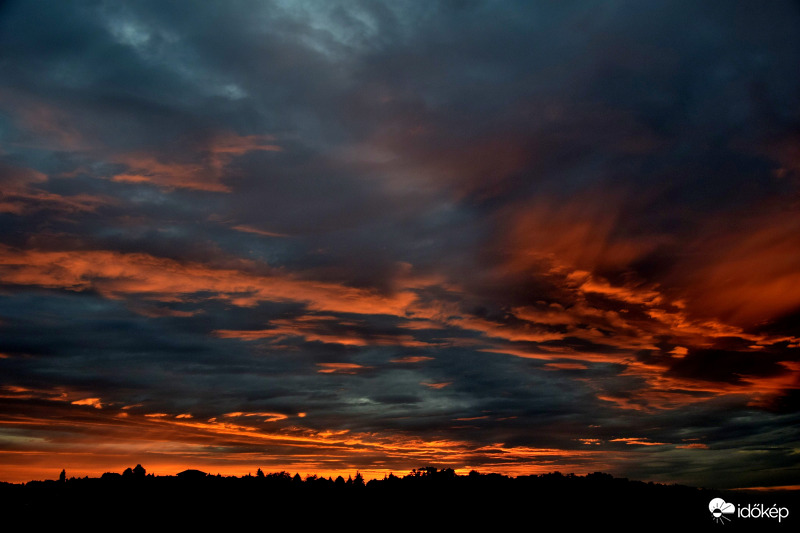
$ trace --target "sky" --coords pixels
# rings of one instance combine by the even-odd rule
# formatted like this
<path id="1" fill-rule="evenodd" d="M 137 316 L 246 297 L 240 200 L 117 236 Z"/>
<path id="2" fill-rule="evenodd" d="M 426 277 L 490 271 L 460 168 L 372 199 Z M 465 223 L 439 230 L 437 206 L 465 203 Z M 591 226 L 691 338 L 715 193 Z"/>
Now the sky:
<path id="1" fill-rule="evenodd" d="M 327 475 L 360 471 L 367 479 L 427 466 L 512 475 L 601 471 L 632 479 L 718 488 L 800 486 L 800 31 L 800 2 L 632 1 L 329 1 L 301 0 L 12 2 L 0 2 L 0 480 L 13 482 L 117 472 L 140 462 L 150 473 L 173 474 L 188 467 L 234 476 L 263 471 Z"/>

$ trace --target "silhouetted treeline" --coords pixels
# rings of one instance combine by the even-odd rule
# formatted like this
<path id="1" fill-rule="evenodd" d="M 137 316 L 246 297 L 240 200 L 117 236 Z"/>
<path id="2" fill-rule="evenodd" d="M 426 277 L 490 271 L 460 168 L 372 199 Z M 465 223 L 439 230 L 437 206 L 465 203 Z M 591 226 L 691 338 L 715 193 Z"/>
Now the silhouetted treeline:
<path id="1" fill-rule="evenodd" d="M 359 521 L 381 523 L 406 520 L 444 527 L 460 527 L 488 521 L 499 527 L 523 520 L 529 530 L 547 526 L 595 526 L 604 524 L 633 529 L 647 525 L 699 528 L 715 526 L 707 505 L 712 498 L 723 497 L 730 501 L 754 501 L 771 505 L 780 501 L 797 513 L 798 492 L 768 493 L 723 492 L 682 486 L 638 482 L 598 472 L 584 476 L 557 473 L 514 477 L 474 472 L 458 476 L 452 469 L 422 468 L 401 476 L 392 475 L 366 482 L 359 473 L 346 479 L 294 475 L 284 472 L 228 477 L 188 469 L 174 476 L 154 476 L 138 465 L 121 473 L 107 473 L 99 478 L 67 478 L 63 471 L 57 481 L 32 481 L 25 484 L 0 483 L 0 500 L 4 509 L 30 517 L 79 515 L 99 525 L 125 517 L 131 520 L 166 520 L 180 525 L 195 524 L 255 525 L 276 516 L 290 517 L 299 526 L 318 519 L 321 527 L 327 527 L 334 521 Z M 779 526 L 764 520 L 746 523 L 740 520 L 727 524 L 726 531 L 756 527 L 759 531 Z M 792 515 L 778 527 L 788 531 L 796 521 Z"/>

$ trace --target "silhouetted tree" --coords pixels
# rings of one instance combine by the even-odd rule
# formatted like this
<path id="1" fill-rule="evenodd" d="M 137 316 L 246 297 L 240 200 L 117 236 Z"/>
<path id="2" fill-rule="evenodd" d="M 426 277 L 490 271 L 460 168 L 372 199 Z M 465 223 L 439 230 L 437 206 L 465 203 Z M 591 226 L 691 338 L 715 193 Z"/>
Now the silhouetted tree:
<path id="1" fill-rule="evenodd" d="M 584 476 L 565 474 L 548 474 L 511 477 L 499 474 L 482 474 L 473 470 L 467 476 L 459 475 L 449 468 L 441 469 L 421 468 L 401 478 L 391 473 L 382 480 L 371 480 L 360 489 L 350 489 L 341 475 L 335 480 L 310 474 L 302 481 L 286 472 L 266 474 L 262 483 L 252 483 L 252 476 L 208 476 L 196 470 L 185 471 L 175 476 L 154 476 L 150 473 L 138 481 L 139 464 L 122 482 L 123 475 L 107 473 L 101 479 L 73 478 L 61 486 L 53 481 L 36 481 L 21 485 L 0 482 L 0 501 L 7 507 L 64 515 L 79 501 L 97 501 L 100 517 L 118 520 L 118 501 L 147 502 L 161 512 L 174 513 L 184 519 L 185 509 L 191 505 L 218 505 L 231 510 L 257 505 L 265 496 L 274 500 L 287 513 L 315 507 L 331 512 L 354 508 L 344 503 L 359 505 L 381 514 L 395 513 L 398 506 L 418 506 L 414 517 L 424 523 L 447 526 L 449 530 L 457 531 L 476 524 L 476 519 L 498 520 L 497 509 L 504 509 L 504 519 L 530 520 L 529 504 L 533 501 L 539 509 L 552 515 L 568 517 L 570 525 L 593 526 L 608 521 L 625 529 L 653 520 L 652 501 L 669 506 L 672 511 L 658 517 L 659 522 L 670 526 L 708 521 L 707 503 L 712 496 L 725 495 L 684 487 L 635 482 L 598 472 Z M 442 504 L 455 502 L 468 512 L 453 517 Z M 350 487 L 361 486 L 365 478 L 358 472 L 350 481 Z M 627 502 L 624 514 L 619 512 L 619 502 Z M 208 515 L 200 514 L 198 519 L 206 521 Z M 576 502 L 580 503 L 580 512 L 576 512 Z M 795 492 L 785 498 L 797 498 Z M 59 479 L 66 479 L 65 469 Z"/>
<path id="2" fill-rule="evenodd" d="M 66 480 L 66 474 L 65 469 L 62 469 L 62 470 L 59 476 L 59 482 L 65 482 Z"/>
<path id="3" fill-rule="evenodd" d="M 258 478 L 263 478 L 265 477 L 263 472 L 261 468 L 258 468 L 256 476 Z"/>
<path id="4" fill-rule="evenodd" d="M 142 464 L 137 464 L 135 468 L 131 471 L 135 477 L 139 479 L 144 478 L 146 474 L 146 470 L 140 465 Z"/>

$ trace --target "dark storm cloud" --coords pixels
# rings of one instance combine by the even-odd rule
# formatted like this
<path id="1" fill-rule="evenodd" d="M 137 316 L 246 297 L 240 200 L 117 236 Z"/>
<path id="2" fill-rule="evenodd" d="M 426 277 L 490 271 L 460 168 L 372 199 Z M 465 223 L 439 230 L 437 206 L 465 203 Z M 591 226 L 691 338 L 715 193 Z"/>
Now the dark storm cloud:
<path id="1" fill-rule="evenodd" d="M 302 469 L 417 468 L 416 461 L 514 472 L 607 470 L 632 477 L 709 484 L 717 471 L 732 479 L 719 485 L 788 484 L 785 476 L 754 473 L 795 465 L 788 451 L 798 438 L 790 410 L 798 385 L 796 313 L 800 306 L 797 128 L 800 109 L 800 42 L 796 2 L 751 5 L 684 2 L 215 2 L 144 2 L 126 5 L 101 2 L 7 3 L 0 8 L 0 362 L 6 450 L 35 426 L 34 451 L 104 439 L 167 464 L 172 445 L 195 460 L 240 466 L 256 458 L 280 470 L 316 448 Z M 753 457 L 747 472 L 737 473 L 727 449 Z M 57 437 L 49 434 L 48 419 L 61 419 Z"/>
<path id="2" fill-rule="evenodd" d="M 763 353 L 756 359 L 751 353 L 726 350 L 709 349 L 692 351 L 684 358 L 674 362 L 670 371 L 678 375 L 690 376 L 713 381 L 738 382 L 742 380 L 743 376 L 756 377 L 764 377 L 787 373 L 788 369 L 778 363 L 785 358 L 787 354 L 775 354 Z"/>

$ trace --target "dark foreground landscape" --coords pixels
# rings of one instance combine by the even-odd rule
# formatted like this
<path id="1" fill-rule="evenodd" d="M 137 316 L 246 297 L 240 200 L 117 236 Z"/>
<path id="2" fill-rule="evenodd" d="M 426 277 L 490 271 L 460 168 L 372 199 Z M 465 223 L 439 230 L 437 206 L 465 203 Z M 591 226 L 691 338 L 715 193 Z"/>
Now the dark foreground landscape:
<path id="1" fill-rule="evenodd" d="M 795 531 L 800 491 L 721 491 L 634 481 L 599 472 L 582 476 L 557 473 L 515 477 L 474 472 L 459 476 L 452 469 L 421 468 L 401 477 L 393 475 L 383 479 L 365 481 L 359 473 L 349 479 L 292 475 L 286 472 L 229 477 L 188 470 L 173 476 L 154 476 L 139 465 L 120 474 L 107 472 L 100 478 L 68 478 L 63 472 L 59 480 L 33 481 L 23 484 L 0 483 L 0 503 L 4 516 L 25 516 L 34 523 L 76 521 L 86 526 L 124 523 L 157 525 L 161 520 L 173 525 L 218 524 L 228 527 L 279 525 L 289 519 L 297 528 L 327 528 L 334 524 L 350 523 L 359 530 L 383 530 L 389 525 L 453 527 L 473 524 L 475 520 L 502 528 L 521 522 L 530 531 L 546 526 L 583 526 L 612 525 L 627 529 L 677 527 L 708 531 L 725 526 L 725 530 L 770 530 Z M 769 516 L 743 517 L 732 513 L 716 518 L 709 508 L 709 503 L 716 498 L 750 509 L 759 508 Z M 781 510 L 789 515 L 779 519 L 768 515 Z"/>

